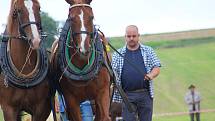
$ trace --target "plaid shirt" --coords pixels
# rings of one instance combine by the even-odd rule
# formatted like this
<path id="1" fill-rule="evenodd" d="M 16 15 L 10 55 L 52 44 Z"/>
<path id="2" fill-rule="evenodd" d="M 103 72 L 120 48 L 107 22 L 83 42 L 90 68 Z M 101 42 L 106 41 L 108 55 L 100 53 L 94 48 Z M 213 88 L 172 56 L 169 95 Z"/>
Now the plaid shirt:
<path id="1" fill-rule="evenodd" d="M 161 65 L 160 61 L 156 55 L 154 51 L 151 47 L 140 44 L 141 53 L 143 57 L 143 58 L 147 73 L 148 73 L 155 67 L 161 67 Z M 114 51 L 112 58 L 112 62 L 111 64 L 116 77 L 116 81 L 117 85 L 121 86 L 121 77 L 122 71 L 124 60 L 124 58 L 120 56 L 120 55 L 115 52 Z M 118 91 L 116 89 L 114 92 L 113 98 L 113 102 L 122 102 L 122 99 Z M 150 95 L 153 99 L 154 95 L 153 82 L 151 79 L 149 82 Z M 126 46 L 123 46 L 125 47 L 119 49 L 118 52 L 125 56 L 126 50 Z"/>

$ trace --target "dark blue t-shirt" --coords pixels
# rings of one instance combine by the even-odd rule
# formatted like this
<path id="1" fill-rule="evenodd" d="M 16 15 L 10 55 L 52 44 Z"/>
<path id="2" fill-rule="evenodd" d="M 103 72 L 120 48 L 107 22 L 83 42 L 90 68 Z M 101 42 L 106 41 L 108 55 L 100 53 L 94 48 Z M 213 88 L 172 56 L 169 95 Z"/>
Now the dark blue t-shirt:
<path id="1" fill-rule="evenodd" d="M 122 88 L 126 91 L 133 91 L 139 89 L 148 89 L 148 81 L 144 81 L 144 75 L 146 74 L 146 70 L 143 58 L 141 52 L 140 48 L 136 50 L 133 51 L 129 50 L 126 47 L 126 52 L 124 62 L 122 70 Z M 131 66 L 134 65 L 140 69 L 142 69 L 144 73 L 145 74 L 141 74 L 135 67 Z M 129 60 L 132 64 L 133 65 L 130 64 L 125 60 Z"/>

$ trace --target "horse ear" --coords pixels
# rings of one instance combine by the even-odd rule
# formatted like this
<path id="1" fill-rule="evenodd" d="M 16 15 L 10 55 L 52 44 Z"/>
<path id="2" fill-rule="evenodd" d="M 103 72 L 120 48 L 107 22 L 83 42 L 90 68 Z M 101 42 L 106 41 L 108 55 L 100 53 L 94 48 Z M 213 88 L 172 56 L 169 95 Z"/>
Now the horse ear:
<path id="1" fill-rule="evenodd" d="M 68 4 L 72 5 L 72 1 L 70 0 L 65 0 Z"/>
<path id="2" fill-rule="evenodd" d="M 76 3 L 77 4 L 79 4 L 83 2 L 80 0 L 65 0 L 68 4 L 72 5 Z M 86 0 L 86 3 L 89 4 L 93 1 L 91 0 Z"/>
<path id="3" fill-rule="evenodd" d="M 89 4 L 93 1 L 91 0 L 86 0 L 86 3 Z"/>

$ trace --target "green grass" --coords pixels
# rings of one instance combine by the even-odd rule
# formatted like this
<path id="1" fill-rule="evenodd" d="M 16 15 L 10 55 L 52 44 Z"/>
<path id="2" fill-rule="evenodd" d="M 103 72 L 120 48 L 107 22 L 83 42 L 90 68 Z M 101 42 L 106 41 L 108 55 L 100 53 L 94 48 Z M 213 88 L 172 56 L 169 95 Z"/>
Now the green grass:
<path id="1" fill-rule="evenodd" d="M 115 48 L 119 48 L 123 46 L 125 43 L 124 38 L 122 37 L 112 37 L 114 38 L 110 38 L 110 42 Z M 111 50 L 112 52 L 114 51 L 112 50 Z"/>
<path id="2" fill-rule="evenodd" d="M 145 42 L 145 44 L 150 46 L 154 48 L 154 49 L 161 48 L 170 48 L 183 47 L 197 45 L 207 43 L 215 42 L 215 37 L 209 37 L 207 38 L 188 39 L 184 39 L 175 41 L 170 40 L 166 41 L 165 40 L 161 41 L 153 41 Z"/>
<path id="3" fill-rule="evenodd" d="M 191 46 L 207 43 L 211 43 L 215 42 L 215 37 L 209 37 L 205 38 L 201 38 L 191 39 L 173 40 L 175 41 L 171 40 L 167 40 L 153 41 L 149 41 L 147 42 L 141 41 L 141 43 L 145 43 L 143 44 L 150 46 L 155 49 L 164 48 L 171 48 L 182 47 Z M 110 42 L 115 48 L 119 48 L 123 46 L 125 43 L 125 41 L 123 37 L 112 37 L 114 38 L 110 38 Z"/>
<path id="4" fill-rule="evenodd" d="M 177 116 L 169 116 L 157 117 L 153 117 L 153 121 L 190 121 L 190 119 L 189 115 L 181 115 Z M 201 121 L 214 121 L 215 119 L 215 117 L 214 112 L 211 112 L 207 113 L 201 113 L 200 116 Z"/>
<path id="5" fill-rule="evenodd" d="M 0 121 L 3 121 L 3 115 L 1 109 L 0 110 Z"/>
<path id="6" fill-rule="evenodd" d="M 212 43 L 200 44 L 199 45 L 182 47 L 180 48 L 166 48 L 155 50 L 161 60 L 162 64 L 161 73 L 155 81 L 155 93 L 156 91 L 155 100 L 155 112 L 161 113 L 164 112 L 169 112 L 186 111 L 187 108 L 184 102 L 184 94 L 186 93 L 188 85 L 192 84 L 196 85 L 202 96 L 203 100 L 200 106 L 204 109 L 212 108 L 215 109 L 215 92 L 214 88 L 215 84 L 215 71 L 214 67 L 215 63 L 215 42 Z"/>

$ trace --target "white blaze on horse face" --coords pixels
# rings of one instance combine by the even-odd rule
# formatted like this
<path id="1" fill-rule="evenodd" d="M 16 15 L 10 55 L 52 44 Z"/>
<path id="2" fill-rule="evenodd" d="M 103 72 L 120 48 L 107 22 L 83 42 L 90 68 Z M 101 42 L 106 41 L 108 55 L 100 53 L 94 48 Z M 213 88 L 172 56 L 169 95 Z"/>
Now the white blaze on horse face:
<path id="1" fill-rule="evenodd" d="M 85 34 L 81 34 L 81 40 L 82 38 L 80 50 L 83 54 L 84 53 L 86 52 L 85 45 L 84 47 L 85 43 L 85 42 L 87 35 Z M 86 31 L 86 29 L 84 25 L 84 19 L 83 15 L 84 15 L 83 11 L 81 9 L 81 14 L 79 15 L 81 22 L 81 31 Z"/>
<path id="2" fill-rule="evenodd" d="M 40 40 L 39 34 L 36 24 L 31 24 L 31 26 L 30 24 L 33 36 L 32 45 L 33 43 L 33 49 L 35 49 L 39 48 Z M 33 8 L 33 4 L 32 0 L 25 0 L 24 3 L 26 8 L 27 8 L 29 15 L 29 21 L 32 22 L 36 22 L 36 20 L 34 14 Z"/>

